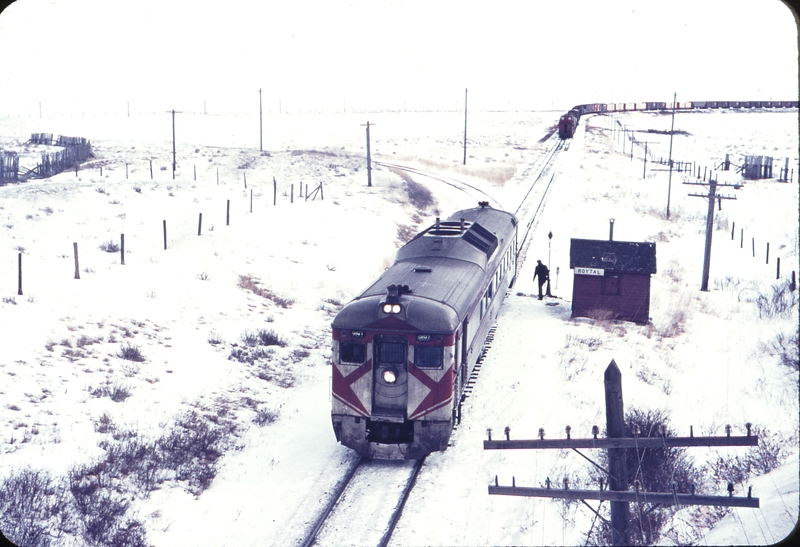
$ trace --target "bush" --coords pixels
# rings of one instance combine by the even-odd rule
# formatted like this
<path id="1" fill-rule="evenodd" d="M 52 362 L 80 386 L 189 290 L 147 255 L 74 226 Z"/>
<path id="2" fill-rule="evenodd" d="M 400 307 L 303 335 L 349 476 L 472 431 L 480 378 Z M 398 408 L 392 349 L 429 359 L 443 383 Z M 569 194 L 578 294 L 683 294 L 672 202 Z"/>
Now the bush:
<path id="1" fill-rule="evenodd" d="M 117 357 L 127 360 L 131 361 L 140 362 L 144 362 L 145 359 L 140 350 L 138 346 L 136 346 L 129 344 L 125 344 L 127 345 L 122 346 L 118 352 Z"/>
<path id="2" fill-rule="evenodd" d="M 105 252 L 112 253 L 119 252 L 120 248 L 119 244 L 118 244 L 112 240 L 110 240 L 100 244 L 99 248 Z"/>
<path id="3" fill-rule="evenodd" d="M 796 330 L 788 334 L 780 332 L 776 334 L 774 339 L 770 342 L 762 345 L 764 351 L 770 355 L 778 357 L 780 364 L 788 368 L 794 372 L 800 371 L 800 332 Z"/>
<path id="4" fill-rule="evenodd" d="M 632 488 L 637 480 L 640 490 L 650 492 L 671 492 L 673 488 L 680 493 L 689 493 L 693 487 L 698 494 L 704 489 L 703 475 L 700 470 L 696 469 L 683 448 L 665 448 L 652 448 L 626 449 L 625 454 L 627 468 L 628 488 Z M 635 545 L 653 545 L 659 542 L 670 516 L 670 510 L 654 504 L 643 503 L 633 506 L 639 510 L 632 510 L 628 527 L 631 543 Z M 668 415 L 661 411 L 629 409 L 625 417 L 625 436 L 633 437 L 634 426 L 639 428 L 638 437 L 676 436 L 668 424 Z M 603 522 L 591 532 L 590 541 L 600 545 L 611 545 L 611 530 L 608 522 Z M 609 468 L 607 452 L 603 450 L 599 458 L 599 465 L 605 469 Z M 596 480 L 604 476 L 593 471 Z"/>
<path id="5" fill-rule="evenodd" d="M 789 316 L 794 308 L 798 303 L 797 296 L 789 287 L 789 282 L 783 281 L 772 284 L 766 294 L 758 294 L 755 301 L 757 308 L 759 318 L 767 318 Z"/>
<path id="6" fill-rule="evenodd" d="M 46 471 L 34 471 L 28 467 L 6 478 L 0 485 L 0 528 L 9 540 L 19 547 L 46 547 L 50 545 L 53 538 L 58 538 L 67 526 L 64 520 L 66 516 L 65 509 L 68 503 L 65 485 L 54 480 Z"/>
<path id="7" fill-rule="evenodd" d="M 266 425 L 271 424 L 278 420 L 280 413 L 279 409 L 274 409 L 262 408 L 257 410 L 256 415 L 253 420 L 253 423 L 261 427 Z"/>
<path id="8" fill-rule="evenodd" d="M 748 448 L 744 455 L 722 456 L 717 453 L 711 463 L 706 465 L 706 469 L 714 480 L 725 485 L 729 482 L 736 484 L 742 484 L 753 476 L 758 476 L 768 473 L 781 465 L 788 455 L 786 449 L 790 444 L 781 434 L 772 434 L 769 430 L 754 426 L 751 433 L 759 437 L 759 442 L 758 446 Z"/>

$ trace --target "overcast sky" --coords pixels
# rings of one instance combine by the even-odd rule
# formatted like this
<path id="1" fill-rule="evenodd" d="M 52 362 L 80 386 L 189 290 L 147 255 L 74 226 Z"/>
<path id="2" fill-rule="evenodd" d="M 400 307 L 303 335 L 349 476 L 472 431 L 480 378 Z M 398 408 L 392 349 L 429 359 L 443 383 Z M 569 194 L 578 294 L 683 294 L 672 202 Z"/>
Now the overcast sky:
<path id="1" fill-rule="evenodd" d="M 673 92 L 682 100 L 796 100 L 798 95 L 798 33 L 794 12 L 780 0 L 537 0 L 497 2 L 465 0 L 310 0 L 276 1 L 230 0 L 210 2 L 187 0 L 18 0 L 0 14 L 0 113 L 37 111 L 40 100 L 48 111 L 70 109 L 124 112 L 129 100 L 132 111 L 178 109 L 213 112 L 258 110 L 258 89 L 262 88 L 265 111 L 308 109 L 463 109 L 465 87 L 469 89 L 469 109 L 563 109 L 585 102 L 671 101 Z"/>

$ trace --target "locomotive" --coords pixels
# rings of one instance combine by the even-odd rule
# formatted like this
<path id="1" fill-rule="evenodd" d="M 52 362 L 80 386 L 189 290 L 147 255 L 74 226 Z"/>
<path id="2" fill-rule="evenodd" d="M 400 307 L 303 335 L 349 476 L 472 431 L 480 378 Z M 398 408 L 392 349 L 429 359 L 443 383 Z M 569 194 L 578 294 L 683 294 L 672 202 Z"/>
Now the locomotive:
<path id="1" fill-rule="evenodd" d="M 558 126 L 559 136 L 562 139 L 572 138 L 575 132 L 580 116 L 580 111 L 576 109 L 572 109 L 568 113 L 561 116 Z"/>
<path id="2" fill-rule="evenodd" d="M 418 459 L 432 452 L 446 449 L 453 427 L 460 416 L 458 408 L 466 382 L 483 350 L 485 339 L 517 271 L 517 219 L 513 214 L 489 207 L 488 202 L 480 202 L 478 207 L 459 211 L 425 229 L 398 250 L 395 261 L 377 280 L 339 311 L 332 323 L 332 424 L 337 441 L 366 457 L 382 459 Z"/>

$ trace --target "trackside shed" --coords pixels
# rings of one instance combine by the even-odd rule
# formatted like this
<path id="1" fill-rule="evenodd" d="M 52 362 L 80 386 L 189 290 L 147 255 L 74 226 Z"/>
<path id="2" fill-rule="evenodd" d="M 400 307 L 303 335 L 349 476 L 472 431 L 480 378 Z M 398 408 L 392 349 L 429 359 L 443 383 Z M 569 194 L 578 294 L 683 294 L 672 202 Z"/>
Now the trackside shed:
<path id="1" fill-rule="evenodd" d="M 629 242 L 606 240 L 573 239 L 570 243 L 570 267 L 574 272 L 572 303 L 572 317 L 595 317 L 606 312 L 611 319 L 630 321 L 642 324 L 647 323 L 649 319 L 650 287 L 650 276 L 656 272 L 656 244 L 649 242 Z"/>

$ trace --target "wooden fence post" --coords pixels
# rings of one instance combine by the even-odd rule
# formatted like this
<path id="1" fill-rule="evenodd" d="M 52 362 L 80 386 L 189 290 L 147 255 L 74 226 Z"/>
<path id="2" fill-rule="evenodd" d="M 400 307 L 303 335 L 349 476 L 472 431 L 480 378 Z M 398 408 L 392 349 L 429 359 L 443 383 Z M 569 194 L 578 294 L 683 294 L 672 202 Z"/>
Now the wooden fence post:
<path id="1" fill-rule="evenodd" d="M 18 252 L 18 295 L 23 295 L 22 284 L 22 252 Z"/>
<path id="2" fill-rule="evenodd" d="M 130 178 L 129 177 L 128 170 L 128 165 L 130 164 L 126 163 L 125 166 L 126 164 L 126 179 Z"/>
<path id="3" fill-rule="evenodd" d="M 125 265 L 124 258 L 125 249 L 124 244 L 125 240 L 124 239 L 124 234 L 125 233 L 121 234 L 121 243 L 120 247 L 121 259 L 121 265 Z"/>
<path id="4" fill-rule="evenodd" d="M 778 257 L 777 260 L 776 279 L 780 279 L 780 257 Z"/>
<path id="5" fill-rule="evenodd" d="M 200 236 L 201 235 L 202 217 L 202 213 L 199 213 L 198 230 L 198 234 L 196 235 Z"/>
<path id="6" fill-rule="evenodd" d="M 228 198 L 226 206 L 226 226 L 229 226 L 230 210 L 230 201 Z"/>
<path id="7" fill-rule="evenodd" d="M 251 187 L 250 192 L 250 213 L 254 212 L 253 211 L 253 190 Z"/>
<path id="8" fill-rule="evenodd" d="M 164 250 L 167 250 L 167 229 L 166 220 L 163 220 L 163 236 Z"/>
<path id="9" fill-rule="evenodd" d="M 244 188 L 247 189 L 246 174 L 246 172 L 243 172 Z"/>
<path id="10" fill-rule="evenodd" d="M 79 243 L 75 242 L 73 244 L 74 254 L 75 270 L 75 274 L 74 278 L 76 279 L 80 279 L 79 267 L 78 248 L 78 244 Z"/>
<path id="11" fill-rule="evenodd" d="M 151 181 L 153 178 L 153 174 L 152 159 L 150 159 L 150 167 Z"/>
<path id="12" fill-rule="evenodd" d="M 194 179 L 196 182 L 196 165 L 193 165 L 193 173 Z"/>
<path id="13" fill-rule="evenodd" d="M 734 240 L 735 224 L 735 220 L 732 224 L 731 240 Z"/>
<path id="14" fill-rule="evenodd" d="M 273 177 L 273 204 L 275 207 L 277 200 L 277 183 L 275 177 Z"/>
<path id="15" fill-rule="evenodd" d="M 290 186 L 290 203 L 293 203 L 294 188 L 294 184 L 292 183 Z"/>
<path id="16" fill-rule="evenodd" d="M 769 242 L 767 242 L 766 247 L 766 264 L 769 264 Z"/>
<path id="17" fill-rule="evenodd" d="M 755 257 L 755 249 L 754 236 L 752 239 L 752 256 Z"/>

